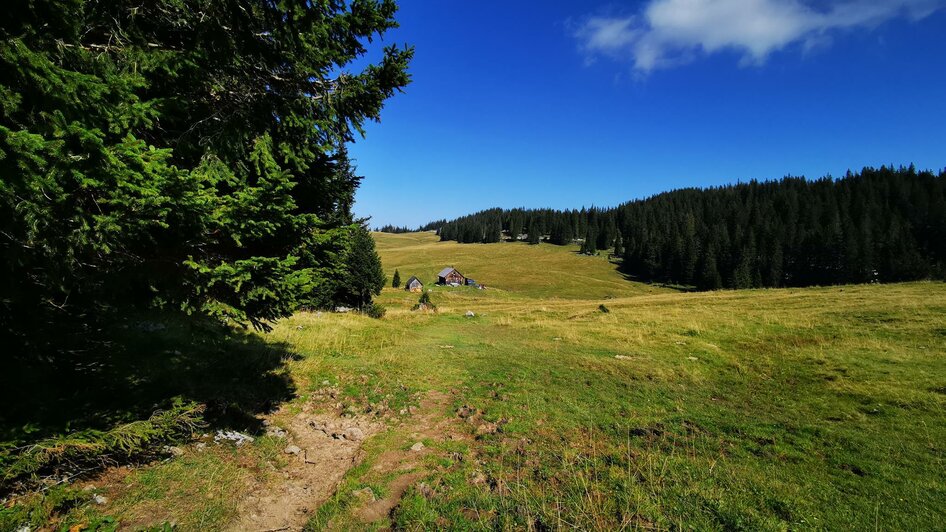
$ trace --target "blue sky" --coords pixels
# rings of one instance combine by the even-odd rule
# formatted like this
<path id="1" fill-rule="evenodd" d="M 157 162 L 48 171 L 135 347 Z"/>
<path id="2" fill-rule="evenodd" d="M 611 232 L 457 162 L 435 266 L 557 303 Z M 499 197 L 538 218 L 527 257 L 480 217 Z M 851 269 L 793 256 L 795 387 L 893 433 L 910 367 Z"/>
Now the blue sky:
<path id="1" fill-rule="evenodd" d="M 649 0 L 641 2 L 429 2 L 401 0 L 400 28 L 386 35 L 384 43 L 408 43 L 416 46 L 412 85 L 387 103 L 380 123 L 367 125 L 367 136 L 350 148 L 364 181 L 356 197 L 356 214 L 372 217 L 371 226 L 389 224 L 415 226 L 434 219 L 454 217 L 491 207 L 554 207 L 607 206 L 677 188 L 800 175 L 812 178 L 880 164 L 910 164 L 938 170 L 946 165 L 946 0 Z"/>

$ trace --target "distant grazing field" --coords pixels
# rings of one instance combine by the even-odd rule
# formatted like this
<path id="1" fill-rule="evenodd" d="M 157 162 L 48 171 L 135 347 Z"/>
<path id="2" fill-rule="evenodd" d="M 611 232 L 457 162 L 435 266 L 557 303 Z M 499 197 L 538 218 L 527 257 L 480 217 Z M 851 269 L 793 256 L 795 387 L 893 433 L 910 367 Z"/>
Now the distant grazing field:
<path id="1" fill-rule="evenodd" d="M 497 288 L 513 296 L 532 298 L 548 298 L 587 299 L 630 296 L 662 292 L 667 290 L 638 283 L 629 283 L 608 260 L 606 255 L 591 257 L 578 254 L 578 246 L 531 245 L 524 243 L 510 243 L 503 245 L 481 244 L 459 244 L 455 242 L 441 242 L 433 232 L 393 234 L 375 233 L 376 242 L 386 273 L 390 279 L 397 268 L 403 280 L 414 274 L 425 283 L 435 282 L 439 271 L 451 265 L 465 275 L 492 288 Z"/>
<path id="2" fill-rule="evenodd" d="M 403 281 L 413 274 L 430 284 L 439 269 L 451 265 L 490 288 L 432 288 L 431 297 L 439 312 L 411 312 L 419 296 L 388 287 L 378 300 L 389 310 L 380 321 L 353 314 L 301 313 L 278 324 L 265 342 L 289 346 L 284 370 L 296 392 L 285 414 L 287 421 L 334 388 L 329 407 L 366 415 L 391 407 L 396 421 L 365 443 L 361 461 L 347 472 L 334 496 L 310 509 L 309 529 L 515 529 L 920 530 L 946 530 L 946 284 L 936 283 L 688 293 L 627 281 L 605 257 L 578 256 L 573 248 L 519 244 L 459 245 L 425 234 L 374 235 L 389 279 L 397 267 Z M 218 452 L 191 455 L 129 475 L 102 511 L 155 523 L 176 522 L 203 529 L 226 528 L 236 517 L 242 475 L 264 475 L 277 491 L 283 476 L 260 473 L 280 466 L 271 439 L 263 438 L 223 460 Z M 411 476 L 391 472 L 390 459 L 421 441 L 424 459 L 406 467 Z M 359 491 L 367 487 L 374 495 L 398 499 L 381 514 L 367 512 Z M 182 481 L 200 486 L 215 474 L 227 475 L 227 489 L 182 489 Z M 446 397 L 443 410 L 424 416 L 430 397 Z"/>

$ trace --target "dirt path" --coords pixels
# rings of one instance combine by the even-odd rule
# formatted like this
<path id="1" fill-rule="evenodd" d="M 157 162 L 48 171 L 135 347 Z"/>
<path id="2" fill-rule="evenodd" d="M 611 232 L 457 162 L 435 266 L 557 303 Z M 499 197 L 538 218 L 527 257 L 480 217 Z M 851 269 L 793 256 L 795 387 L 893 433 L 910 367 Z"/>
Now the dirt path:
<path id="1" fill-rule="evenodd" d="M 235 531 L 297 531 L 303 528 L 315 510 L 334 494 L 347 471 L 363 460 L 362 444 L 365 440 L 387 428 L 381 421 L 365 418 L 343 418 L 333 414 L 312 414 L 302 413 L 293 417 L 286 428 L 285 443 L 289 465 L 276 473 L 277 477 L 258 481 L 241 503 L 239 517 L 227 529 Z M 449 412 L 450 396 L 433 391 L 425 397 L 410 419 L 396 430 L 403 433 L 403 440 L 415 443 L 410 450 L 385 450 L 375 461 L 371 469 L 382 474 L 401 472 L 388 486 L 386 497 L 382 499 L 368 498 L 354 513 L 362 522 L 374 522 L 388 517 L 408 489 L 424 475 L 424 458 L 433 451 L 419 442 L 463 439 L 453 414 Z M 287 419 L 277 411 L 272 419 Z"/>
<path id="2" fill-rule="evenodd" d="M 425 458 L 434 451 L 421 442 L 425 441 L 436 442 L 455 441 L 468 438 L 467 433 L 459 429 L 459 422 L 449 410 L 451 399 L 448 395 L 432 391 L 421 403 L 418 413 L 410 422 L 410 428 L 405 434 L 405 438 L 414 444 L 407 450 L 398 449 L 386 451 L 380 455 L 372 466 L 372 470 L 382 475 L 393 473 L 401 473 L 387 485 L 387 496 L 382 499 L 367 501 L 353 513 L 360 519 L 368 524 L 389 517 L 409 488 L 426 475 Z"/>
<path id="3" fill-rule="evenodd" d="M 363 441 L 383 428 L 382 424 L 373 420 L 303 413 L 292 418 L 288 427 L 284 427 L 288 433 L 286 443 L 288 465 L 276 474 L 283 478 L 258 483 L 240 504 L 240 517 L 228 529 L 235 531 L 274 531 L 278 530 L 297 531 L 302 529 L 308 520 L 309 514 L 332 495 L 345 473 L 360 460 L 360 451 Z"/>

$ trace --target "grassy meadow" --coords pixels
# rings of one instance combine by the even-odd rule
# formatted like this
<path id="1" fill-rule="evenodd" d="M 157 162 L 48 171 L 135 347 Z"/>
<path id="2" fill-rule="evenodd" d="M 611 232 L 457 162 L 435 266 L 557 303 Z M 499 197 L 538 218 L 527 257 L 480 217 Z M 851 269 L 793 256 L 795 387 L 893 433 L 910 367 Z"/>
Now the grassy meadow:
<path id="1" fill-rule="evenodd" d="M 374 235 L 388 277 L 398 268 L 402 281 L 415 274 L 428 285 L 438 312 L 410 311 L 418 296 L 388 287 L 379 298 L 388 314 L 380 321 L 353 314 L 302 313 L 278 323 L 272 333 L 257 335 L 270 359 L 275 345 L 285 353 L 278 368 L 269 361 L 261 370 L 279 376 L 289 415 L 318 400 L 328 386 L 341 390 L 338 407 L 360 414 L 384 403 L 393 413 L 384 430 L 366 441 L 362 460 L 348 471 L 335 495 L 312 510 L 309 528 L 504 529 L 716 529 L 720 530 L 867 529 L 943 530 L 946 526 L 946 284 L 936 283 L 685 293 L 626 280 L 605 257 L 580 257 L 573 248 L 519 244 L 462 245 L 438 242 L 433 234 Z M 98 506 L 80 500 L 58 513 L 60 526 L 91 522 L 148 528 L 175 524 L 183 530 L 227 529 L 238 511 L 232 503 L 251 477 L 267 478 L 279 486 L 280 445 L 264 436 L 238 450 L 219 447 L 119 473 L 95 485 L 110 501 Z M 389 453 L 409 447 L 420 437 L 431 450 L 396 506 L 382 519 L 363 525 L 353 492 L 367 486 L 380 495 L 391 492 L 395 476 L 378 467 Z M 415 413 L 432 392 L 448 398 L 439 416 L 450 422 L 452 438 L 425 437 Z M 451 264 L 489 289 L 432 287 L 436 272 Z"/>

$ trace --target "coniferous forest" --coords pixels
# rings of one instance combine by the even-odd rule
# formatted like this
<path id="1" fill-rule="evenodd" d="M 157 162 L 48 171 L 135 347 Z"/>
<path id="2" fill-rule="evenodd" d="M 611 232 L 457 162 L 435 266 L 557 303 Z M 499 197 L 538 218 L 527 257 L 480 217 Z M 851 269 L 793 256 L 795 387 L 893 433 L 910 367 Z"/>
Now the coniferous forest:
<path id="1" fill-rule="evenodd" d="M 646 280 L 695 287 L 699 289 L 806 286 L 851 283 L 903 281 L 946 277 L 946 172 L 918 171 L 913 168 L 867 168 L 839 179 L 825 178 L 814 180 L 790 177 L 777 181 L 753 182 L 703 189 L 681 189 L 607 209 L 592 208 L 561 211 L 546 209 L 492 209 L 450 221 L 424 226 L 437 231 L 442 240 L 488 243 L 508 239 L 564 245 L 578 241 L 584 253 L 611 252 L 621 259 L 621 267 L 627 274 Z"/>

